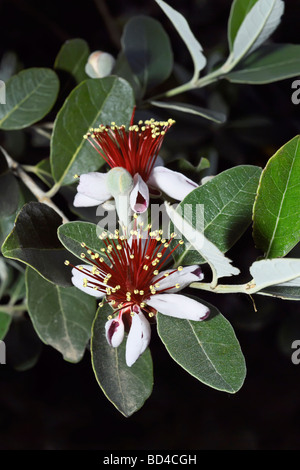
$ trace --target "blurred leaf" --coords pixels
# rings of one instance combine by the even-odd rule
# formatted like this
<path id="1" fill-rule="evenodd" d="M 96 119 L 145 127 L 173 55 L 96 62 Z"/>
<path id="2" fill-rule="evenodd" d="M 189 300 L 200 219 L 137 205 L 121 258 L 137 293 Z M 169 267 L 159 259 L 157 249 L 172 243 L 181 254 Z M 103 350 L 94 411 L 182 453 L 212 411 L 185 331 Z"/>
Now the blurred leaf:
<path id="1" fill-rule="evenodd" d="M 62 223 L 61 217 L 51 208 L 44 204 L 37 202 L 31 202 L 24 205 L 17 217 L 14 228 L 5 241 L 2 246 L 2 252 L 5 257 L 18 260 L 33 268 L 37 271 L 46 279 L 52 282 L 65 287 L 72 285 L 70 270 L 64 263 L 67 256 L 70 260 L 70 255 L 61 244 L 57 236 L 57 229 Z"/>
<path id="2" fill-rule="evenodd" d="M 133 90 L 125 80 L 115 77 L 106 77 L 102 79 L 89 79 L 83 82 L 74 89 L 66 100 L 63 106 L 57 115 L 54 126 L 51 142 L 50 162 L 54 180 L 61 185 L 67 185 L 74 182 L 74 175 L 98 170 L 104 164 L 104 160 L 99 154 L 83 137 L 91 127 L 95 127 L 101 124 L 108 125 L 114 120 L 118 125 L 129 124 L 134 104 Z"/>
<path id="3" fill-rule="evenodd" d="M 254 207 L 253 214 L 253 236 L 256 247 L 262 250 L 266 258 L 276 258 L 284 256 L 300 241 L 300 208 L 299 204 L 300 196 L 300 136 L 296 136 L 275 153 L 268 162 L 261 176 L 257 197 Z"/>
<path id="4" fill-rule="evenodd" d="M 271 36 L 280 23 L 284 8 L 284 2 L 281 0 L 258 0 L 245 17 L 236 35 L 233 45 L 232 53 L 233 57 L 232 61 L 235 66 L 243 58 L 258 48 Z"/>
<path id="5" fill-rule="evenodd" d="M 3 340 L 9 330 L 12 318 L 11 315 L 1 311 L 1 306 L 0 308 L 0 340 Z"/>
<path id="6" fill-rule="evenodd" d="M 63 72 L 65 74 L 68 81 L 73 80 L 74 85 L 79 84 L 80 82 L 89 78 L 85 72 L 85 66 L 89 56 L 90 52 L 89 46 L 85 40 L 78 38 L 74 38 L 76 39 L 67 40 L 62 46 L 55 60 L 54 69 L 59 73 Z"/>
<path id="7" fill-rule="evenodd" d="M 158 333 L 170 355 L 177 363 L 198 380 L 215 389 L 231 393 L 235 393 L 242 387 L 246 374 L 246 369 L 245 360 L 238 341 L 231 325 L 221 314 L 215 306 L 201 300 L 201 302 L 210 308 L 210 315 L 207 320 L 201 321 L 193 321 L 174 318 L 158 313 L 157 318 Z"/>
<path id="8" fill-rule="evenodd" d="M 31 68 L 22 71 L 7 81 L 6 86 L 6 104 L 0 105 L 0 128 L 6 130 L 21 129 L 27 127 L 40 120 L 50 111 L 56 100 L 59 88 L 59 82 L 57 76 L 53 70 L 45 68 Z"/>
<path id="9" fill-rule="evenodd" d="M 126 366 L 125 357 L 126 338 L 118 348 L 114 348 L 109 345 L 105 336 L 105 324 L 107 320 L 107 316 L 112 314 L 113 311 L 107 303 L 103 307 L 98 309 L 92 330 L 91 347 L 92 363 L 95 376 L 99 385 L 106 396 L 121 413 L 126 417 L 130 416 L 142 407 L 147 398 L 151 395 L 153 386 L 153 368 L 150 350 L 148 348 L 131 367 Z"/>
<path id="10" fill-rule="evenodd" d="M 260 49 L 252 54 L 243 61 L 239 63 L 238 67 L 223 77 L 234 83 L 239 83 L 262 84 L 269 83 L 297 76 L 300 74 L 300 45 L 288 44 L 273 44 L 262 46 Z"/>
<path id="11" fill-rule="evenodd" d="M 205 67 L 206 63 L 206 59 L 202 52 L 203 50 L 201 45 L 195 37 L 190 28 L 185 18 L 177 11 L 162 0 L 155 0 L 173 24 L 173 25 L 181 37 L 189 51 L 193 60 L 194 66 L 194 77 L 198 79 L 199 72 Z"/>
<path id="12" fill-rule="evenodd" d="M 263 295 L 275 297 L 286 300 L 292 300 L 296 301 L 300 300 L 300 286 L 274 285 L 262 290 L 258 292 L 258 294 Z"/>
<path id="13" fill-rule="evenodd" d="M 2 257 L 0 257 L 0 300 L 6 292 L 6 290 L 13 279 L 13 268 L 7 264 L 5 259 Z"/>
<path id="14" fill-rule="evenodd" d="M 139 80 L 142 89 L 144 93 L 148 90 L 164 82 L 171 75 L 173 64 L 173 55 L 169 38 L 160 23 L 152 18 L 144 16 L 138 16 L 130 19 L 124 29 L 122 40 L 122 49 L 130 67 Z"/>
<path id="15" fill-rule="evenodd" d="M 143 90 L 141 89 L 141 85 L 137 76 L 133 72 L 123 51 L 121 51 L 118 56 L 113 70 L 113 74 L 125 79 L 129 83 L 133 90 L 135 97 L 137 101 L 141 99 L 143 95 Z"/>
<path id="16" fill-rule="evenodd" d="M 96 308 L 96 299 L 83 292 L 75 287 L 61 287 L 47 281 L 32 269 L 26 268 L 26 284 L 28 311 L 35 330 L 42 341 L 46 344 L 50 345 L 61 353 L 65 360 L 76 363 L 80 361 L 84 355 L 85 349 L 90 338 L 92 322 L 95 316 Z"/>
<path id="17" fill-rule="evenodd" d="M 234 0 L 232 4 L 229 18 L 228 27 L 228 39 L 230 51 L 232 51 L 235 38 L 240 27 L 245 18 L 251 9 L 255 4 L 259 0 Z"/>
<path id="18" fill-rule="evenodd" d="M 102 229 L 99 233 L 97 225 L 92 223 L 80 221 L 76 221 L 63 224 L 58 229 L 58 236 L 61 242 L 65 247 L 69 251 L 82 260 L 81 256 L 80 256 L 83 251 L 82 245 L 80 244 L 84 242 L 87 246 L 87 247 L 93 251 L 101 254 L 104 258 L 106 254 L 101 252 L 101 249 L 105 248 L 106 250 L 106 245 L 99 239 L 99 235 L 102 233 Z"/>
<path id="19" fill-rule="evenodd" d="M 261 173 L 261 168 L 249 165 L 241 165 L 222 172 L 204 185 L 200 186 L 191 192 L 179 205 L 177 210 L 182 211 L 185 218 L 194 228 L 202 221 L 198 218 L 203 216 L 203 228 L 205 237 L 213 243 L 224 253 L 230 249 L 242 235 L 251 223 L 252 217 L 252 211 L 260 175 Z M 177 264 L 181 264 L 190 265 L 204 262 L 204 260 L 187 242 L 179 246 L 173 254 Z M 197 213 L 197 208 L 202 204 L 204 209 L 203 213 Z"/>
<path id="20" fill-rule="evenodd" d="M 165 108 L 181 112 L 192 114 L 212 121 L 220 124 L 226 122 L 226 115 L 223 114 L 216 111 L 211 110 L 199 107 L 194 105 L 183 103 L 176 102 L 172 101 L 170 102 L 150 101 L 151 104 L 158 107 Z"/>

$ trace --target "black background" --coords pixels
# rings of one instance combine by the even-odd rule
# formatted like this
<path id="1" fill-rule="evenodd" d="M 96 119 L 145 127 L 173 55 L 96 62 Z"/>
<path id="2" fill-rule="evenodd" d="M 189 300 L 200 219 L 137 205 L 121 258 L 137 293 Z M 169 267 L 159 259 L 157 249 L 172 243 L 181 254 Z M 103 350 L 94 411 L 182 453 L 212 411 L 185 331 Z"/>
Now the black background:
<path id="1" fill-rule="evenodd" d="M 33 449 L 95 450 L 202 449 L 298 450 L 300 445 L 300 367 L 291 362 L 291 344 L 294 339 L 300 339 L 299 304 L 260 296 L 255 297 L 257 312 L 253 310 L 252 300 L 239 295 L 213 296 L 204 293 L 204 298 L 217 306 L 233 325 L 245 356 L 248 370 L 244 386 L 235 396 L 206 387 L 190 376 L 172 361 L 153 329 L 151 348 L 154 365 L 154 391 L 142 409 L 129 418 L 124 418 L 105 397 L 99 388 L 90 365 L 90 356 L 88 350 L 80 364 L 74 365 L 65 362 L 57 351 L 40 343 L 30 330 L 27 334 L 32 348 L 38 347 L 40 351 L 37 363 L 27 370 L 17 371 L 10 362 L 0 370 L 0 448 L 10 450 Z M 1 26 L 0 57 L 9 50 L 16 52 L 23 67 L 52 67 L 57 53 L 65 40 L 80 36 L 89 43 L 91 50 L 100 49 L 118 55 L 118 36 L 127 20 L 136 14 L 146 14 L 160 20 L 170 36 L 177 62 L 189 69 L 192 65 L 185 47 L 167 19 L 154 2 L 137 0 L 106 2 L 110 18 L 110 26 L 93 1 L 77 2 L 66 0 L 48 2 L 17 0 L 1 0 L 0 5 Z M 177 125 L 180 134 L 182 149 L 193 162 L 201 149 L 215 148 L 218 152 L 217 172 L 244 163 L 264 166 L 270 156 L 282 145 L 299 133 L 299 108 L 291 103 L 291 79 L 278 83 L 260 86 L 233 85 L 222 83 L 207 91 L 207 95 L 193 97 L 202 105 L 211 91 L 218 89 L 230 109 L 229 122 L 224 126 L 213 126 L 199 119 L 190 121 L 179 117 Z M 171 4 L 184 14 L 208 57 L 216 48 L 226 54 L 226 26 L 231 1 L 211 0 L 181 2 L 177 0 Z M 300 1 L 286 1 L 286 10 L 281 24 L 273 37 L 275 42 L 299 43 Z M 246 267 L 259 255 L 253 246 L 250 229 L 228 255 L 241 267 Z M 240 129 L 232 123 L 250 117 L 268 119 L 269 124 L 263 128 L 249 124 Z M 19 355 L 22 355 L 22 343 L 8 337 L 8 343 L 12 342 Z M 166 144 L 172 150 L 174 143 L 171 138 Z M 46 155 L 34 155 L 38 159 Z M 246 243 L 251 247 L 245 251 Z"/>

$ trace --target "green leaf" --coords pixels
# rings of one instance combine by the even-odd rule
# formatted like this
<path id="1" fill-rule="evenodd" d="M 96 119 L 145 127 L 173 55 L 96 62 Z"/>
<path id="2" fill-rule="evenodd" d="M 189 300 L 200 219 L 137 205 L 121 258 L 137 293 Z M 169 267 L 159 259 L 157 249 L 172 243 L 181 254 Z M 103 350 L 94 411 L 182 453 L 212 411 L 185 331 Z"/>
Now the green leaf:
<path id="1" fill-rule="evenodd" d="M 72 91 L 59 112 L 55 121 L 51 142 L 50 160 L 53 178 L 58 185 L 67 185 L 74 182 L 74 175 L 98 170 L 104 164 L 104 160 L 94 148 L 83 137 L 91 127 L 95 127 L 101 124 L 108 125 L 113 121 L 120 125 L 129 124 L 134 104 L 134 99 L 131 87 L 125 80 L 115 77 L 106 77 L 102 79 L 90 79 L 83 82 Z"/>
<path id="2" fill-rule="evenodd" d="M 285 256 L 300 240 L 300 208 L 299 204 L 300 192 L 300 185 L 299 181 L 300 173 L 300 136 L 296 136 L 275 153 L 275 154 L 268 162 L 261 176 L 257 197 L 254 207 L 253 216 L 253 237 L 257 248 L 262 250 L 266 258 L 276 258 Z"/>
<path id="3" fill-rule="evenodd" d="M 106 396 L 113 404 L 124 416 L 129 417 L 142 407 L 147 398 L 151 395 L 153 386 L 153 369 L 151 355 L 148 348 L 131 367 L 126 366 L 125 357 L 126 338 L 118 348 L 114 348 L 109 345 L 105 336 L 105 324 L 107 320 L 107 316 L 112 314 L 113 311 L 109 305 L 105 303 L 104 307 L 99 308 L 92 329 L 91 348 L 92 364 L 95 375 L 99 385 Z"/>
<path id="4" fill-rule="evenodd" d="M 122 49 L 130 67 L 138 79 L 144 92 L 164 82 L 171 75 L 173 64 L 173 55 L 169 38 L 160 23 L 152 18 L 144 16 L 138 16 L 130 19 L 125 26 L 121 40 L 122 44 Z"/>
<path id="5" fill-rule="evenodd" d="M 195 115 L 212 121 L 218 123 L 224 123 L 226 120 L 226 116 L 222 113 L 215 111 L 203 108 L 193 105 L 184 103 L 174 102 L 175 101 L 170 102 L 150 101 L 151 104 L 158 107 L 165 108 L 177 111 Z"/>
<path id="6" fill-rule="evenodd" d="M 89 56 L 90 52 L 89 46 L 85 40 L 77 38 L 73 39 L 67 40 L 62 46 L 55 60 L 54 69 L 61 75 L 69 81 L 73 81 L 74 84 L 78 84 L 82 81 L 87 79 L 88 77 L 85 71 L 85 66 Z"/>
<path id="7" fill-rule="evenodd" d="M 61 242 L 65 247 L 70 252 L 82 260 L 81 255 L 83 251 L 82 245 L 80 244 L 84 242 L 88 248 L 97 253 L 101 253 L 101 256 L 106 257 L 101 251 L 102 247 L 106 249 L 106 245 L 99 239 L 99 235 L 101 235 L 102 231 L 100 231 L 97 225 L 92 223 L 80 221 L 76 221 L 74 222 L 69 222 L 62 225 L 58 228 L 58 237 Z"/>
<path id="8" fill-rule="evenodd" d="M 1 311 L 1 306 L 0 309 L 0 340 L 3 340 L 5 337 L 9 329 L 12 319 L 11 315 Z"/>
<path id="9" fill-rule="evenodd" d="M 232 247 L 245 231 L 250 224 L 252 219 L 252 211 L 260 175 L 261 173 L 261 168 L 249 165 L 241 165 L 222 172 L 204 185 L 200 186 L 191 192 L 180 204 L 177 210 L 182 212 L 187 221 L 191 223 L 193 227 L 197 227 L 199 219 L 202 215 L 201 211 L 197 213 L 197 206 L 203 205 L 204 213 L 203 228 L 205 237 L 217 246 L 221 252 L 225 253 Z M 174 253 L 174 257 L 177 264 L 181 264 L 190 265 L 204 262 L 204 260 L 187 242 L 183 245 L 179 245 Z"/>
<path id="10" fill-rule="evenodd" d="M 234 0 L 231 7 L 228 25 L 228 39 L 230 51 L 232 51 L 235 38 L 240 27 L 245 18 L 255 4 L 259 0 Z"/>
<path id="11" fill-rule="evenodd" d="M 201 45 L 195 37 L 190 28 L 185 18 L 177 11 L 162 0 L 155 0 L 173 24 L 173 25 L 181 37 L 189 51 L 193 60 L 194 66 L 194 78 L 198 78 L 200 71 L 205 67 L 206 63 L 206 59 L 202 52 L 203 50 Z"/>
<path id="12" fill-rule="evenodd" d="M 258 0 L 245 17 L 237 33 L 234 41 L 232 50 L 233 60 L 233 64 L 236 65 L 244 57 L 260 47 L 272 34 L 280 23 L 284 8 L 284 2 L 281 0 Z"/>
<path id="13" fill-rule="evenodd" d="M 0 129 L 9 130 L 25 128 L 42 119 L 50 111 L 56 100 L 59 88 L 59 82 L 56 74 L 53 70 L 45 68 L 31 68 L 22 71 L 7 81 L 6 86 L 6 104 L 1 104 L 0 109 Z"/>
<path id="14" fill-rule="evenodd" d="M 17 217 L 14 228 L 8 236 L 2 246 L 2 252 L 5 257 L 15 259 L 20 261 L 31 267 L 41 274 L 47 280 L 65 287 L 72 285 L 71 280 L 70 268 L 63 264 L 67 256 L 70 260 L 70 253 L 66 251 L 60 242 L 57 236 L 57 229 L 62 223 L 61 217 L 51 208 L 44 204 L 37 202 L 31 202 L 24 205 Z M 75 261 L 72 257 L 71 262 Z"/>
<path id="15" fill-rule="evenodd" d="M 27 268 L 26 273 L 26 286 L 28 310 L 31 320 L 37 334 L 44 343 L 51 346 L 60 352 L 63 356 L 65 360 L 76 363 L 82 359 L 88 342 L 90 338 L 92 323 L 94 319 L 96 310 L 96 303 L 95 298 L 86 294 L 75 287 L 61 287 L 49 282 L 44 279 L 32 269 Z"/>
<path id="16" fill-rule="evenodd" d="M 259 291 L 258 294 L 268 296 L 279 298 L 285 300 L 299 301 L 300 299 L 300 286 L 283 286 L 275 285 Z"/>
<path id="17" fill-rule="evenodd" d="M 227 79 L 231 82 L 236 83 L 262 84 L 269 83 L 297 76 L 300 74 L 300 45 L 288 44 L 272 44 L 262 46 L 259 50 L 254 52 L 243 61 L 230 73 L 223 77 Z"/>
<path id="18" fill-rule="evenodd" d="M 209 307 L 211 313 L 207 320 L 197 322 L 188 320 L 174 318 L 158 313 L 157 318 L 158 333 L 171 357 L 182 367 L 193 376 L 205 384 L 218 390 L 233 393 L 237 392 L 241 387 L 244 381 L 246 373 L 246 369 L 244 357 L 241 350 L 233 329 L 229 322 L 223 317 L 216 307 L 208 303 L 201 300 L 201 302 Z"/>

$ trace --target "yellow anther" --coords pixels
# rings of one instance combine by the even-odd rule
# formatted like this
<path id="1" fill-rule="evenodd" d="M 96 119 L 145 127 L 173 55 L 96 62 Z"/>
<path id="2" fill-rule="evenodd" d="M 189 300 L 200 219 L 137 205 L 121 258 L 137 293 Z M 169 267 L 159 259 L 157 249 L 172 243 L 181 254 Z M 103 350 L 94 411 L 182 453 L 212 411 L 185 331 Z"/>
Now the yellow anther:
<path id="1" fill-rule="evenodd" d="M 144 290 L 140 290 L 139 293 L 140 295 L 144 295 Z"/>
<path id="2" fill-rule="evenodd" d="M 150 312 L 149 315 L 150 318 L 154 316 L 154 313 L 152 312 Z"/>
<path id="3" fill-rule="evenodd" d="M 144 270 L 148 270 L 149 268 L 149 266 L 148 265 L 144 265 L 143 268 Z"/>
<path id="4" fill-rule="evenodd" d="M 147 305 L 143 302 L 141 304 L 140 302 L 140 307 L 143 308 Z"/>
<path id="5" fill-rule="evenodd" d="M 136 288 L 134 291 L 134 294 L 138 294 L 139 292 L 138 288 L 137 290 Z"/>
<path id="6" fill-rule="evenodd" d="M 130 259 L 134 259 L 134 255 L 132 254 L 128 257 L 130 257 Z"/>
<path id="7" fill-rule="evenodd" d="M 175 288 L 180 288 L 180 284 L 176 283 L 178 284 L 175 284 Z"/>
<path id="8" fill-rule="evenodd" d="M 80 257 L 83 258 L 87 257 L 86 256 L 85 253 L 81 253 Z"/>
<path id="9" fill-rule="evenodd" d="M 122 249 L 122 247 L 119 243 L 119 245 L 117 245 L 117 249 L 120 250 Z"/>
<path id="10" fill-rule="evenodd" d="M 67 260 L 65 260 L 64 263 L 65 265 L 69 265 L 71 263 Z"/>
<path id="11" fill-rule="evenodd" d="M 153 273 L 154 275 L 158 275 L 159 271 L 157 270 L 156 269 Z"/>
<path id="12" fill-rule="evenodd" d="M 178 268 L 178 271 L 182 271 L 183 269 L 182 265 L 181 267 L 180 265 Z"/>

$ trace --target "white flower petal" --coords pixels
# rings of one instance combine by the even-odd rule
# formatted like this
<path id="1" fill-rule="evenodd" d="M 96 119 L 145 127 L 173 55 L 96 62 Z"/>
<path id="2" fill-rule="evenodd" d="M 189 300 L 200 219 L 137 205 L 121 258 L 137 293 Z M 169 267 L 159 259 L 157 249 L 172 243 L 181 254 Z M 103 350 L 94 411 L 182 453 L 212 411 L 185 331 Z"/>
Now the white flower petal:
<path id="1" fill-rule="evenodd" d="M 148 207 L 149 203 L 149 190 L 147 185 L 144 181 L 139 174 L 135 174 L 134 179 L 133 177 L 134 186 L 130 194 L 130 205 L 132 210 L 137 213 L 142 213 L 146 211 Z"/>
<path id="2" fill-rule="evenodd" d="M 197 265 L 183 267 L 181 271 L 177 270 L 173 273 L 171 269 L 162 271 L 156 276 L 152 280 L 153 285 L 157 282 L 159 283 L 159 287 L 157 288 L 157 292 L 174 286 L 179 283 L 180 288 L 172 288 L 168 290 L 168 293 L 177 292 L 183 289 L 188 286 L 193 282 L 197 282 L 203 280 L 204 276 L 201 268 Z M 173 274 L 167 276 L 165 275 L 169 273 Z"/>
<path id="3" fill-rule="evenodd" d="M 182 200 L 193 190 L 199 186 L 194 182 L 182 174 L 171 170 L 161 166 L 153 168 L 153 169 L 147 183 L 151 186 L 155 187 L 159 189 L 169 196 L 177 200 Z"/>
<path id="4" fill-rule="evenodd" d="M 172 294 L 164 293 L 166 294 L 156 294 L 151 296 L 149 300 L 147 300 L 147 304 L 154 308 L 159 312 L 165 315 L 190 320 L 196 321 L 203 320 L 209 316 L 210 310 L 204 305 L 190 298 L 183 295 L 170 293 Z"/>
<path id="5" fill-rule="evenodd" d="M 74 202 L 74 206 L 77 207 L 83 206 L 86 207 L 100 204 L 106 201 L 111 198 L 111 195 L 107 188 L 106 183 L 107 174 L 96 172 L 92 172 L 80 175 L 79 183 L 77 189 L 78 194 L 75 197 Z"/>
<path id="6" fill-rule="evenodd" d="M 151 335 L 151 329 L 150 325 L 148 321 L 143 314 L 139 308 L 139 313 L 135 313 L 132 318 L 132 322 L 130 330 L 128 336 L 126 344 L 126 362 L 129 368 L 134 364 L 139 357 L 146 349 L 149 344 Z"/>
<path id="7" fill-rule="evenodd" d="M 106 322 L 105 327 L 106 338 L 108 342 L 111 346 L 115 348 L 119 346 L 122 342 L 124 337 L 124 324 L 121 318 L 117 317 L 119 318 L 113 319 L 111 319 Z"/>
<path id="8" fill-rule="evenodd" d="M 75 287 L 79 288 L 81 290 L 86 293 L 95 297 L 100 298 L 104 296 L 105 294 L 94 289 L 90 287 L 84 287 L 84 279 L 88 279 L 88 274 L 84 271 L 73 268 L 72 271 L 72 276 L 71 281 Z M 79 266 L 75 266 L 80 269 L 81 267 L 90 272 L 92 271 L 92 266 L 90 265 L 77 265 Z"/>

